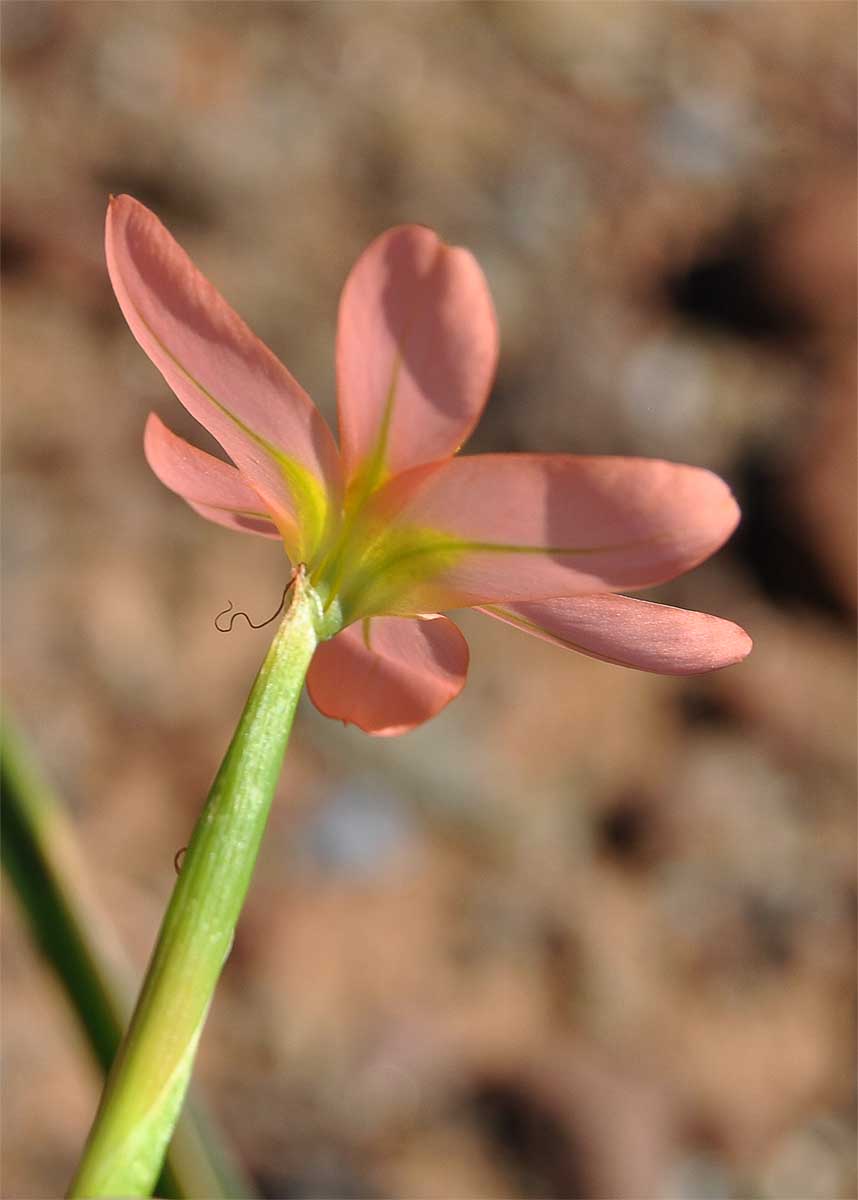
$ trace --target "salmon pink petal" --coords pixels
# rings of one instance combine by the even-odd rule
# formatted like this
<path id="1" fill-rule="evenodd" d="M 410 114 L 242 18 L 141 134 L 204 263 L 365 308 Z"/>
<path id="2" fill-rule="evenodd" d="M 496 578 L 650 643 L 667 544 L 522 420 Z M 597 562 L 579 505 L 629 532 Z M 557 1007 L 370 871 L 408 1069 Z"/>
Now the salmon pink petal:
<path id="1" fill-rule="evenodd" d="M 386 611 L 435 611 L 478 604 L 635 589 L 659 583 L 692 568 L 722 545 L 737 523 L 740 513 L 727 484 L 707 470 L 648 459 L 509 454 L 467 457 L 420 469 L 394 480 L 376 497 L 376 520 L 395 523 L 396 537 L 388 537 L 390 551 L 374 563 L 375 588 L 399 589 L 395 603 L 385 596 Z M 353 606 L 356 611 L 373 611 L 372 596 Z"/>
<path id="2" fill-rule="evenodd" d="M 743 629 L 731 622 L 708 614 L 690 611 L 616 595 L 594 595 L 484 608 L 480 611 L 552 643 L 615 664 L 661 674 L 688 675 L 725 667 L 742 661 L 752 649 L 751 639 Z"/>
<path id="3" fill-rule="evenodd" d="M 468 250 L 443 244 L 432 230 L 411 224 L 392 229 L 375 240 L 359 258 L 344 287 L 340 305 L 337 344 L 338 403 L 341 444 L 347 477 L 361 473 L 370 489 L 390 475 L 453 454 L 475 427 L 487 397 L 498 360 L 498 333 L 490 293 L 480 267 Z"/>
<path id="4" fill-rule="evenodd" d="M 212 506 L 261 512 L 270 520 L 270 515 L 264 508 L 259 497 L 234 467 L 197 448 L 172 432 L 155 413 L 149 413 L 144 434 L 144 452 L 152 470 L 163 484 L 186 500 Z"/>
<path id="5" fill-rule="evenodd" d="M 469 659 L 467 643 L 457 627 L 445 617 L 414 619 L 380 617 L 350 625 L 330 641 L 322 643 L 316 651 L 307 680 L 309 695 L 323 715 L 358 725 L 364 731 L 381 737 L 404 733 L 432 718 L 457 696 L 465 683 Z"/>
<path id="6" fill-rule="evenodd" d="M 236 468 L 215 458 L 187 442 L 170 431 L 155 413 L 149 413 L 144 436 L 144 452 L 151 468 L 161 482 L 179 495 L 199 513 L 211 520 L 228 527 L 279 538 L 281 534 L 261 499 L 244 480 Z"/>
<path id="7" fill-rule="evenodd" d="M 291 554 L 309 558 L 322 536 L 327 516 L 328 496 L 339 491 L 339 473 L 336 448 L 327 426 L 298 383 L 202 275 L 156 217 L 129 196 L 111 199 L 106 224 L 106 254 L 111 283 L 133 334 L 183 404 L 219 442 L 279 519 Z"/>

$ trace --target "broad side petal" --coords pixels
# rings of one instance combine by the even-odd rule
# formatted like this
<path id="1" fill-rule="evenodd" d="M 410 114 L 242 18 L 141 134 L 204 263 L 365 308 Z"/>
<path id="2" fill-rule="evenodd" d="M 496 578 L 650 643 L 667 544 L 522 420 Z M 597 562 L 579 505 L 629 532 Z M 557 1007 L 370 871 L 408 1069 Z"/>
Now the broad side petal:
<path id="1" fill-rule="evenodd" d="M 366 732 L 380 737 L 403 734 L 433 717 L 458 695 L 465 683 L 469 658 L 467 643 L 458 628 L 446 618 L 414 619 L 382 617 L 354 624 L 317 648 L 308 676 L 308 690 L 314 704 L 324 715 L 357 725 Z"/>
<path id="2" fill-rule="evenodd" d="M 539 602 L 483 608 L 478 610 L 544 640 L 607 662 L 659 674 L 690 675 L 726 667 L 742 661 L 751 651 L 753 641 L 744 630 L 732 622 L 710 615 L 611 594 L 553 599 Z"/>
<path id="3" fill-rule="evenodd" d="M 385 597 L 386 611 L 439 611 L 464 606 L 638 589 L 668 580 L 692 568 L 721 546 L 738 523 L 739 509 L 726 483 L 707 470 L 650 459 L 514 454 L 456 458 L 433 469 L 419 469 L 391 482 L 377 498 L 375 520 L 396 527 L 399 542 L 391 561 L 375 562 L 374 578 L 400 588 L 397 598 Z M 421 555 L 433 557 L 438 570 L 421 574 Z M 356 610 L 373 611 L 371 598 L 354 606 Z M 414 550 L 408 550 L 409 530 L 413 530 Z"/>
<path id="4" fill-rule="evenodd" d="M 487 397 L 497 364 L 498 342 L 496 319 L 487 283 L 477 262 L 466 249 L 444 245 L 433 231 L 419 225 L 396 227 L 377 238 L 359 258 L 345 284 L 340 304 L 337 343 L 337 372 L 340 437 L 347 478 L 366 473 L 370 488 L 390 475 L 453 454 L 475 427 Z"/>
<path id="5" fill-rule="evenodd" d="M 161 482 L 184 499 L 193 509 L 208 519 L 231 528 L 277 538 L 282 537 L 273 517 L 255 491 L 246 484 L 237 469 L 195 447 L 170 431 L 155 413 L 149 413 L 144 436 L 144 452 L 151 468 Z"/>
<path id="6" fill-rule="evenodd" d="M 323 534 L 328 494 L 339 492 L 339 469 L 334 441 L 322 417 L 287 370 L 229 306 L 152 213 L 129 196 L 111 199 L 106 222 L 106 255 L 111 282 L 131 331 L 185 407 L 213 434 L 248 480 L 252 481 L 272 511 L 293 521 L 301 531 L 301 542 L 289 549 L 308 558 Z"/>

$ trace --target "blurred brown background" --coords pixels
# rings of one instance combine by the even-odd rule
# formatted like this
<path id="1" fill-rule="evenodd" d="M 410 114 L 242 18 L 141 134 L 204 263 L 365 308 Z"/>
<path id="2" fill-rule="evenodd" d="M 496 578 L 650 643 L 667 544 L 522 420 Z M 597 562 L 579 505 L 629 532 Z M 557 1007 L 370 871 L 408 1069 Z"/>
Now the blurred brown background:
<path id="1" fill-rule="evenodd" d="M 263 1194 L 280 1198 L 846 1199 L 853 1197 L 854 776 L 855 6 L 850 3 L 20 3 L 3 5 L 5 566 L 5 696 L 72 810 L 98 893 L 142 970 L 173 879 L 173 855 L 187 837 L 271 632 L 216 634 L 211 619 L 231 598 L 258 618 L 274 608 L 285 574 L 278 547 L 207 525 L 155 481 L 141 455 L 141 430 L 149 408 L 208 447 L 127 332 L 106 280 L 100 238 L 107 193 L 129 191 L 155 211 L 333 419 L 333 334 L 339 287 L 368 239 L 394 222 L 421 221 L 474 250 L 493 287 L 502 333 L 501 372 L 472 449 L 648 454 L 713 467 L 735 486 L 746 518 L 728 550 L 656 597 L 738 620 L 757 642 L 746 665 L 693 681 L 654 678 L 563 653 L 480 618 L 464 617 L 473 663 L 467 690 L 438 720 L 400 741 L 374 741 L 302 709 L 245 917 L 203 1040 L 197 1076 Z M 9 898 L 4 907 L 4 1196 L 55 1197 L 67 1185 L 100 1089 L 83 1040 Z"/>

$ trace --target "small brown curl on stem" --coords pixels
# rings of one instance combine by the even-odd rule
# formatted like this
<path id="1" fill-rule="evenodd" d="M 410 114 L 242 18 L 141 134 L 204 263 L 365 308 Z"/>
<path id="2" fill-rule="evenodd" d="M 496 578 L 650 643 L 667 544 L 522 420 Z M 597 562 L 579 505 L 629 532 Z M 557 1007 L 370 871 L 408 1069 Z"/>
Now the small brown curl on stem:
<path id="1" fill-rule="evenodd" d="M 214 619 L 215 628 L 222 633 L 228 633 L 232 631 L 235 622 L 238 617 L 243 617 L 252 629 L 260 629 L 276 620 L 284 608 L 289 590 L 293 585 L 298 574 L 303 569 L 299 566 L 292 573 L 283 591 L 279 605 L 273 615 L 260 623 L 254 623 L 246 612 L 242 610 L 233 611 L 233 602 L 229 601 L 227 606 Z M 219 624 L 220 618 L 228 615 L 228 623 L 224 626 Z"/>

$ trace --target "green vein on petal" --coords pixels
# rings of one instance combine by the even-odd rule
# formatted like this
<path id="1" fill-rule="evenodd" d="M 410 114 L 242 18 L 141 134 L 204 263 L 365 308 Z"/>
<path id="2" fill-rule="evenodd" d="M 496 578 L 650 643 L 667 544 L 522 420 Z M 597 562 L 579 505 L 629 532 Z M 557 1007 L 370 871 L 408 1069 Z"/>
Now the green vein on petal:
<path id="1" fill-rule="evenodd" d="M 276 459 L 294 499 L 303 545 L 303 556 L 310 561 L 326 537 L 330 513 L 326 489 L 312 473 L 294 459 L 276 451 Z"/>
<path id="2" fill-rule="evenodd" d="M 348 511 L 357 515 L 363 507 L 367 500 L 389 477 L 386 460 L 391 426 L 395 406 L 399 375 L 403 358 L 402 351 L 398 348 L 394 358 L 383 413 L 375 443 L 370 454 L 350 485 L 346 507 Z"/>
<path id="3" fill-rule="evenodd" d="M 422 584 L 442 576 L 468 554 L 505 554 L 579 558 L 628 550 L 658 541 L 654 538 L 629 543 L 581 547 L 540 546 L 467 540 L 436 529 L 405 527 L 383 531 L 369 546 L 365 546 L 359 558 L 353 557 L 342 572 L 343 584 L 340 596 L 346 624 L 357 617 L 397 611 L 397 601 Z"/>
<path id="4" fill-rule="evenodd" d="M 276 528 L 276 524 L 272 518 L 270 513 L 232 507 L 227 505 L 216 504 L 207 502 L 200 502 L 200 506 L 205 508 L 227 513 L 237 516 L 258 520 L 266 522 Z"/>

